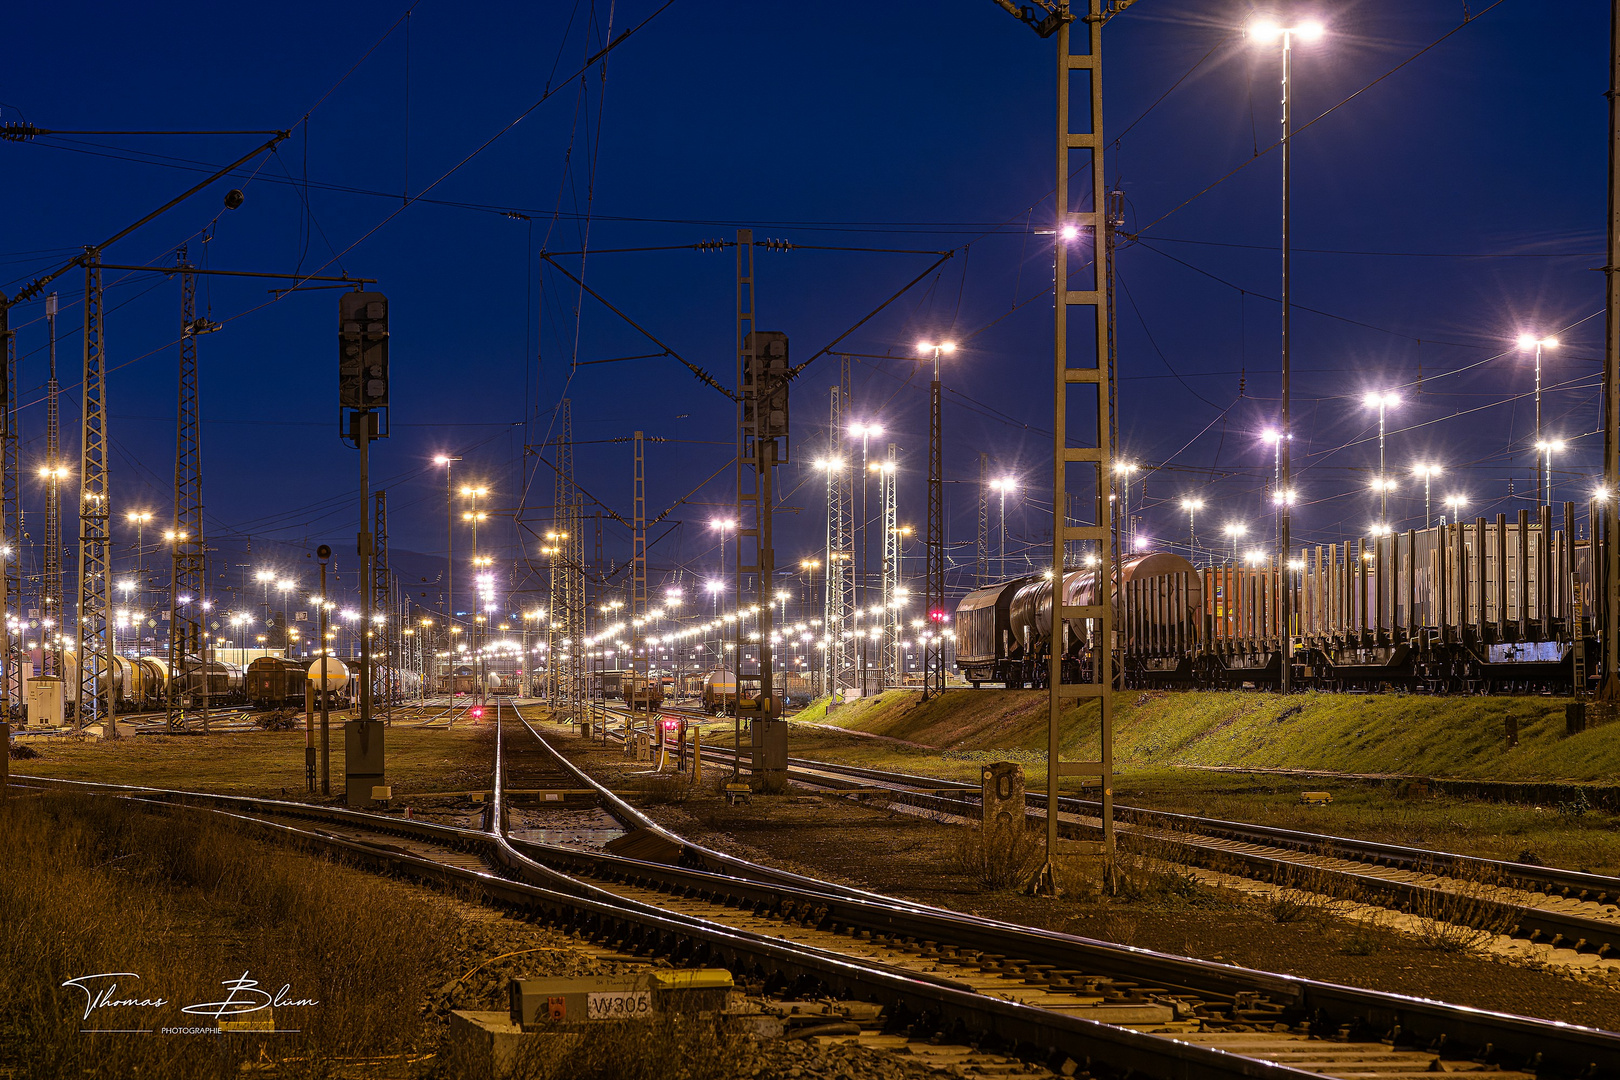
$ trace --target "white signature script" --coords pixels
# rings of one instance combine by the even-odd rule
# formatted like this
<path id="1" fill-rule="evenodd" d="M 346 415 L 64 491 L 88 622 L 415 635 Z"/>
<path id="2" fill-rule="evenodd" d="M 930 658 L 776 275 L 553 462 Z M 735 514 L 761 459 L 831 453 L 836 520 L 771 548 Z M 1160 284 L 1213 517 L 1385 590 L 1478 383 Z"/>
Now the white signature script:
<path id="1" fill-rule="evenodd" d="M 274 994 L 262 988 L 245 970 L 240 977 L 221 981 L 228 991 L 224 1000 L 182 1006 L 181 1011 L 187 1014 L 220 1017 L 256 1012 L 268 1008 L 319 1005 L 318 999 L 292 998 L 290 984 L 285 984 Z M 76 987 L 86 995 L 85 1020 L 99 1008 L 134 1007 L 161 1007 L 170 1003 L 163 998 L 118 997 L 118 984 L 115 980 L 122 978 L 141 979 L 140 974 L 132 972 L 112 972 L 77 977 L 66 981 L 61 985 Z"/>

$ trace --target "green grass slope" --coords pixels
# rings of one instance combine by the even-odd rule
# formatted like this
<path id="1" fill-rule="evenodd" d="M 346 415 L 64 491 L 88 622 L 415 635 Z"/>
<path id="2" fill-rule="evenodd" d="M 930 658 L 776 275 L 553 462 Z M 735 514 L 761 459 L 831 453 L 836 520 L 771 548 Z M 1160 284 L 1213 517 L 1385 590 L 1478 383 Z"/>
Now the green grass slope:
<path id="1" fill-rule="evenodd" d="M 1300 694 L 1289 697 L 1251 692 L 1127 692 L 1116 694 L 1115 755 L 1118 769 L 1144 769 L 1192 765 L 1318 769 L 1365 773 L 1415 773 L 1446 777 L 1509 780 L 1610 780 L 1620 773 L 1620 724 L 1599 725 L 1577 736 L 1566 736 L 1563 698 Z M 802 719 L 958 752 L 970 759 L 1000 749 L 1022 759 L 1045 752 L 1047 696 L 1044 691 L 954 691 L 924 703 L 918 691 L 893 691 L 825 713 L 824 706 L 806 711 Z M 1092 756 L 1096 751 L 1096 705 L 1079 705 L 1064 713 L 1061 740 L 1065 757 Z M 1508 748 L 1505 727 L 1510 717 L 1518 724 L 1518 746 Z"/>

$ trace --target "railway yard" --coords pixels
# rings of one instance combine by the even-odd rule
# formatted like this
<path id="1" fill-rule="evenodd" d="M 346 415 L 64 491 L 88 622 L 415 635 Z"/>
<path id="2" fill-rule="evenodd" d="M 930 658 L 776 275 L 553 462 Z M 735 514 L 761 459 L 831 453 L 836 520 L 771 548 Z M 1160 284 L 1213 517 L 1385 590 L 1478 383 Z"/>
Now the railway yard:
<path id="1" fill-rule="evenodd" d="M 729 725 L 672 704 L 654 715 L 704 726 L 701 781 L 674 748 L 662 769 L 625 751 L 623 707 L 603 706 L 606 732 L 557 723 L 543 703 L 493 698 L 481 717 L 446 703 L 395 709 L 392 729 L 401 753 L 394 801 L 374 811 L 350 811 L 278 784 L 278 768 L 299 779 L 298 732 L 242 731 L 177 739 L 162 736 L 81 745 L 31 739 L 41 756 L 14 762 L 13 794 L 91 804 L 111 799 L 183 821 L 224 816 L 257 842 L 288 846 L 449 896 L 484 943 L 494 969 L 428 995 L 429 1024 L 392 1075 L 453 1075 L 477 1054 L 454 1013 L 503 1016 L 505 981 L 570 972 L 603 979 L 670 965 L 732 972 L 731 1032 L 692 1051 L 712 1056 L 716 1076 L 888 1076 L 940 1074 L 1247 1075 L 1257 1061 L 1325 1076 L 1410 1075 L 1437 1070 L 1506 1077 L 1603 1075 L 1620 1064 L 1620 1037 L 1598 1034 L 1620 1024 L 1620 961 L 1605 934 L 1620 942 L 1619 878 L 1551 866 L 1506 866 L 1393 844 L 1163 814 L 1119 803 L 1120 855 L 1106 860 L 1084 844 L 1094 809 L 1083 797 L 1063 805 L 1062 898 L 1025 896 L 1019 872 L 996 878 L 977 839 L 978 784 L 846 761 L 874 740 L 809 722 L 795 731 L 787 788 L 728 801 Z M 190 739 L 218 762 L 230 743 L 236 767 L 219 766 L 206 785 L 175 784 L 192 766 L 171 752 Z M 1467 814 L 1471 800 L 1444 798 L 1449 814 Z M 1034 847 L 995 854 L 1027 862 Z M 1043 807 L 1031 796 L 1032 829 Z"/>
<path id="2" fill-rule="evenodd" d="M 0 129 L 8 223 L 0 312 L 0 1080 L 1420 1080 L 1620 1080 L 1620 5 L 1292 0 L 970 0 L 905 7 L 624 0 L 116 5 L 95 1 L 9 11 Z"/>

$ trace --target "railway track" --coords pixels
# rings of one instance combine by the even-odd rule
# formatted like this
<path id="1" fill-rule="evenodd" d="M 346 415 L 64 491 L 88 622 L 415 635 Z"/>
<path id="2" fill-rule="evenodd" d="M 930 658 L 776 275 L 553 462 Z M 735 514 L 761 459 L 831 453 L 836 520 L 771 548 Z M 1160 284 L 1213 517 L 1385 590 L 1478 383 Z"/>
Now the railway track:
<path id="1" fill-rule="evenodd" d="M 600 808 L 628 830 L 656 829 L 646 817 L 585 776 L 520 716 L 522 727 L 498 722 L 496 775 L 485 829 L 459 828 L 395 816 L 278 801 L 16 777 L 18 784 L 97 792 L 228 816 L 285 839 L 334 852 L 385 870 L 480 891 L 487 897 L 626 952 L 656 953 L 679 963 L 720 964 L 750 981 L 778 989 L 876 1002 L 892 1027 L 913 1036 L 998 1046 L 1027 1058 L 1059 1062 L 1065 1056 L 1097 1075 L 1133 1073 L 1157 1077 L 1413 1076 L 1461 1069 L 1492 1080 L 1620 1075 L 1620 1035 L 1209 963 L 1007 924 L 887 898 L 763 867 L 673 839 L 672 865 L 514 838 L 505 828 L 514 782 L 591 790 Z"/>
<path id="2" fill-rule="evenodd" d="M 1204 868 L 1285 886 L 1349 897 L 1431 917 L 1461 910 L 1474 922 L 1503 927 L 1508 934 L 1535 943 L 1608 955 L 1620 947 L 1620 879 L 1551 867 L 1498 861 L 1435 851 L 1114 804 L 1117 826 Z M 978 786 L 934 777 L 789 757 L 789 779 L 829 790 L 881 790 L 895 801 L 932 813 L 974 818 L 980 814 L 981 794 Z M 1066 796 L 1059 800 L 1060 831 L 1072 837 L 1095 838 L 1100 833 L 1099 802 Z M 1047 800 L 1043 792 L 1027 792 L 1028 816 L 1044 821 Z M 729 763 L 733 751 L 714 746 L 703 753 Z M 694 719 L 705 714 L 665 709 Z"/>

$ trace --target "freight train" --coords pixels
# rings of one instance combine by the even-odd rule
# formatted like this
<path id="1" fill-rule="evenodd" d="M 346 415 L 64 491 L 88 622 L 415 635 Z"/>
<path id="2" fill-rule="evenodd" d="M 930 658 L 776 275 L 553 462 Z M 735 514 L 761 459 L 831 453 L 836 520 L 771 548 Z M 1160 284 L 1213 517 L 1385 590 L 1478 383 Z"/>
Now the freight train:
<path id="1" fill-rule="evenodd" d="M 170 678 L 167 661 L 160 658 L 114 656 L 109 668 L 98 681 L 98 696 L 116 712 L 156 711 L 166 707 Z M 214 661 L 208 664 L 207 680 L 211 703 L 224 706 L 241 704 L 245 701 L 243 669 L 235 665 Z M 79 695 L 80 677 L 77 655 L 70 651 L 63 654 L 64 701 L 69 714 L 76 709 Z M 200 698 L 201 676 L 193 672 L 182 690 L 182 698 Z"/>
<path id="2" fill-rule="evenodd" d="M 1195 567 L 1182 556 L 1160 552 L 1123 559 L 1114 588 L 1101 590 L 1094 570 L 1073 570 L 1063 575 L 1062 604 L 1097 610 L 1105 593 L 1112 606 L 1114 671 L 1122 686 L 1271 687 L 1279 686 L 1288 638 L 1293 685 L 1330 690 L 1395 688 L 1444 692 L 1476 692 L 1586 689 L 1597 677 L 1597 625 L 1592 602 L 1602 589 L 1602 563 L 1590 541 L 1573 536 L 1574 504 L 1564 503 L 1562 528 L 1554 528 L 1551 507 L 1447 525 L 1307 548 L 1289 565 Z M 958 668 L 970 684 L 999 683 L 1012 687 L 1045 685 L 1053 648 L 1059 651 L 1064 682 L 1089 680 L 1099 641 L 1097 617 L 1064 618 L 1054 646 L 1051 579 L 1038 574 L 976 589 L 961 600 L 954 617 Z M 1289 590 L 1289 635 L 1283 633 L 1283 589 Z"/>
<path id="3" fill-rule="evenodd" d="M 606 670 L 595 673 L 599 676 L 602 698 L 636 703 L 647 702 L 653 707 L 661 705 L 665 695 L 665 683 L 663 677 L 656 673 L 646 674 L 621 670 Z"/>

